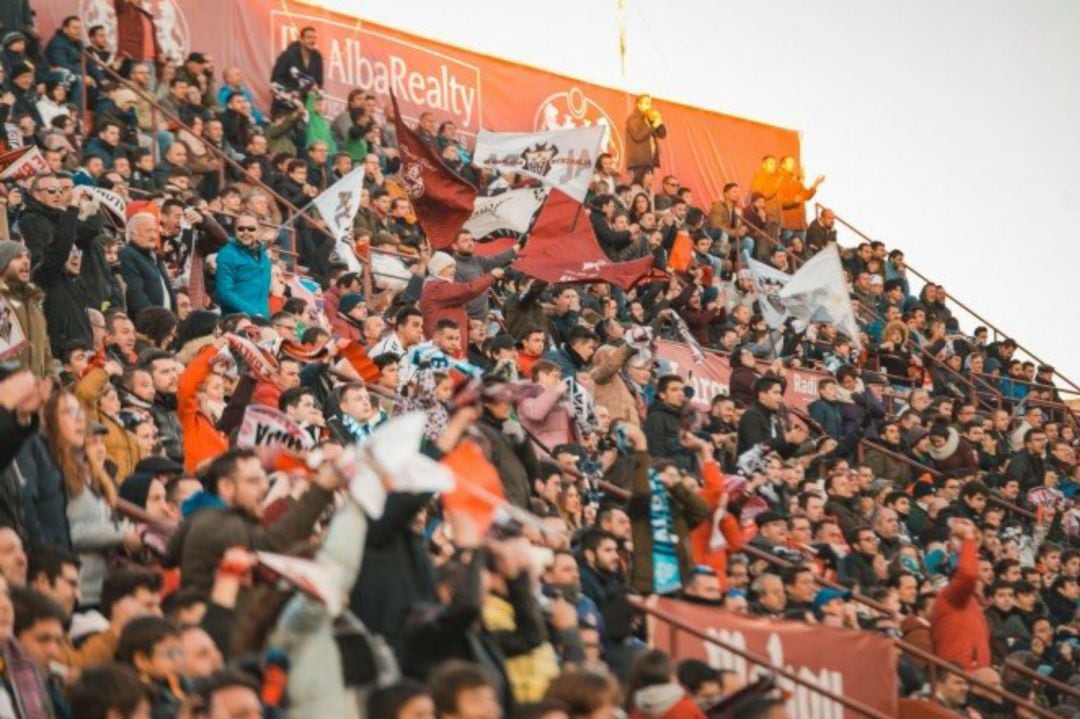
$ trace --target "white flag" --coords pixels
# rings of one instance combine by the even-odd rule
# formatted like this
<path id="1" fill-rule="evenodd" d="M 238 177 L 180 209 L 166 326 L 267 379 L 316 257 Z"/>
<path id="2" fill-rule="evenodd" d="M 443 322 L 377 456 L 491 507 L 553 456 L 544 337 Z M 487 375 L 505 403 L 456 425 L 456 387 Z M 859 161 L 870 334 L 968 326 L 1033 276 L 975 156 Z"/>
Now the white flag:
<path id="1" fill-rule="evenodd" d="M 48 172 L 49 168 L 43 156 L 37 146 L 31 146 L 13 150 L 0 154 L 0 180 L 22 180 L 38 174 Z"/>
<path id="2" fill-rule="evenodd" d="M 342 592 L 338 589 L 341 584 L 341 569 L 334 565 L 324 564 L 312 560 L 259 550 L 256 555 L 259 562 L 300 590 L 325 604 L 330 615 L 336 617 L 344 610 L 344 601 Z"/>
<path id="3" fill-rule="evenodd" d="M 830 243 L 801 267 L 779 294 L 788 313 L 795 321 L 795 330 L 802 332 L 810 323 L 821 322 L 832 324 L 849 337 L 857 350 L 860 345 L 858 329 L 844 277 L 840 257 L 835 243 Z"/>
<path id="4" fill-rule="evenodd" d="M 788 316 L 787 309 L 784 302 L 780 297 L 780 292 L 792 280 L 793 276 L 751 258 L 748 253 L 744 257 L 750 271 L 755 292 L 764 318 L 769 326 L 774 329 L 782 327 Z"/>
<path id="5" fill-rule="evenodd" d="M 463 227 L 478 239 L 498 231 L 504 230 L 519 234 L 527 232 L 535 215 L 542 205 L 548 194 L 548 188 L 544 187 L 514 189 L 492 196 L 478 196 L 475 201 L 473 214 Z"/>
<path id="6" fill-rule="evenodd" d="M 597 125 L 586 127 L 535 133 L 498 133 L 481 130 L 478 136 L 473 160 L 476 165 L 502 172 L 522 174 L 556 187 L 579 202 L 584 202 L 595 163 L 604 138 L 605 128 Z"/>
<path id="7" fill-rule="evenodd" d="M 361 166 L 356 168 L 329 187 L 313 200 L 313 204 L 319 212 L 336 242 L 335 251 L 352 272 L 360 272 L 362 267 L 352 248 L 352 223 L 360 205 L 360 197 L 364 176 L 364 168 Z"/>
<path id="8" fill-rule="evenodd" d="M 88 185 L 81 186 L 83 191 L 89 194 L 97 200 L 122 224 L 126 224 L 126 207 L 127 203 L 125 199 L 113 191 L 100 187 Z"/>
<path id="9" fill-rule="evenodd" d="M 255 404 L 250 404 L 246 407 L 236 441 L 236 447 L 264 447 L 283 448 L 289 452 L 299 453 L 313 449 L 314 442 L 311 436 L 298 424 L 284 413 L 267 406 Z"/>

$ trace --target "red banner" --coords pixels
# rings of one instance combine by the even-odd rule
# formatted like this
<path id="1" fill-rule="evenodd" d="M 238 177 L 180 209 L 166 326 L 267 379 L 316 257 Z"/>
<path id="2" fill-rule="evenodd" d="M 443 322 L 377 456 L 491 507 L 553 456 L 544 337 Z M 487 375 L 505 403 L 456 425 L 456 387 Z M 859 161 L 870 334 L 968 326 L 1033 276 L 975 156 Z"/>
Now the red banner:
<path id="1" fill-rule="evenodd" d="M 819 687 L 866 704 L 889 716 L 897 716 L 897 674 L 895 648 L 887 637 L 866 632 L 838 629 L 796 622 L 773 620 L 726 612 L 714 608 L 661 598 L 658 608 L 725 644 L 767 659 L 771 667 L 782 667 L 797 674 L 809 687 L 778 676 L 778 683 L 791 696 L 786 705 L 790 715 L 802 719 L 834 719 L 863 716 L 809 688 Z M 718 645 L 659 620 L 654 624 L 653 645 L 678 659 L 698 658 L 716 668 L 731 670 L 746 683 L 769 671 Z"/>
<path id="2" fill-rule="evenodd" d="M 627 92 L 588 83 L 462 49 L 289 0 L 251 0 L 224 3 L 219 0 L 153 0 L 143 4 L 154 14 L 163 51 L 171 57 L 183 57 L 195 50 L 212 55 L 216 73 L 229 66 L 240 67 L 262 108 L 269 107 L 269 79 L 274 59 L 304 26 L 315 26 L 324 63 L 325 89 L 331 98 L 329 115 L 337 114 L 350 90 L 357 87 L 375 92 L 381 102 L 388 101 L 391 89 L 397 95 L 405 118 L 414 123 L 421 112 L 432 111 L 439 121 L 452 120 L 471 139 L 481 127 L 497 131 L 533 131 L 599 124 L 610 129 L 604 145 L 624 168 L 624 127 L 635 100 Z M 745 193 L 763 154 L 800 156 L 797 132 L 654 98 L 654 107 L 662 113 L 669 134 L 661 143 L 661 172 L 674 174 L 694 192 L 694 203 L 707 208 L 727 181 L 739 182 Z M 77 4 L 85 27 L 103 25 L 115 47 L 115 15 L 110 0 L 80 0 Z M 73 0 L 35 0 L 38 23 L 44 38 L 50 37 L 63 18 L 75 11 Z"/>
<path id="3" fill-rule="evenodd" d="M 673 372 L 683 377 L 694 390 L 693 402 L 696 408 L 706 410 L 714 395 L 729 395 L 730 364 L 727 358 L 714 353 L 706 353 L 704 362 L 697 363 L 686 344 L 660 340 L 657 350 L 658 358 L 670 363 Z M 832 376 L 827 373 L 803 369 L 790 369 L 786 371 L 787 383 L 783 401 L 790 407 L 806 412 L 809 404 L 818 398 L 817 382 L 822 378 Z M 761 365 L 759 371 L 764 372 L 768 366 Z"/>

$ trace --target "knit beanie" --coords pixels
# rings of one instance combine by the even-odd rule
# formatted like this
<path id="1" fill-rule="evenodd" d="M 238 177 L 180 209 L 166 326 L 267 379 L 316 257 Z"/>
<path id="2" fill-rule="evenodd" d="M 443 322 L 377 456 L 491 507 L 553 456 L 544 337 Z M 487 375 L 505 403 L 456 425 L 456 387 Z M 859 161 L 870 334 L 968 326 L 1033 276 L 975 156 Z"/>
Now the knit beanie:
<path id="1" fill-rule="evenodd" d="M 12 240 L 2 240 L 0 243 L 0 273 L 3 273 L 11 262 L 21 255 L 29 252 L 25 245 L 20 242 Z"/>

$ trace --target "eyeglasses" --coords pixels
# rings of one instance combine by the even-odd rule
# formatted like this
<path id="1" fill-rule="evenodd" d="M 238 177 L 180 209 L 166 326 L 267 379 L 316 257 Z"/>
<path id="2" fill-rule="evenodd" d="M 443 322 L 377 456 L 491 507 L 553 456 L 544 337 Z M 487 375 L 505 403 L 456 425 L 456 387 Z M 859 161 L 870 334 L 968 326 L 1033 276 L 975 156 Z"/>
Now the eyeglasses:
<path id="1" fill-rule="evenodd" d="M 239 232 L 257 232 L 258 229 L 257 226 L 237 226 L 236 231 Z"/>

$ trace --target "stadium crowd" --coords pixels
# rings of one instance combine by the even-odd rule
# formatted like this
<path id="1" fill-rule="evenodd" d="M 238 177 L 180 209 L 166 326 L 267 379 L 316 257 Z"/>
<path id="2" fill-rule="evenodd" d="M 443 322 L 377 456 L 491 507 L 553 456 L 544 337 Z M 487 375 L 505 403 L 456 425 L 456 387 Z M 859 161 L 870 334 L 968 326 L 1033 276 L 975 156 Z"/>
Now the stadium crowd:
<path id="1" fill-rule="evenodd" d="M 119 51 L 111 52 L 106 31 L 69 16 L 52 37 L 40 37 L 27 0 L 0 7 L 3 81 L 0 109 L 10 147 L 38 147 L 48 168 L 0 190 L 0 335 L 9 351 L 0 372 L 0 717 L 363 717 L 395 719 L 787 717 L 783 696 L 725 669 L 651 649 L 637 597 L 666 596 L 741 614 L 882 634 L 921 647 L 963 671 L 934 671 L 906 653 L 898 658 L 899 691 L 962 717 L 1029 716 L 965 678 L 965 672 L 1066 717 L 1080 716 L 1076 699 L 1005 666 L 1006 659 L 1076 687 L 1080 565 L 1073 499 L 1080 485 L 1075 417 L 1062 402 L 1050 368 L 1020 361 L 1015 343 L 961 328 L 940 285 L 913 288 L 901 250 L 869 242 L 842 251 L 860 336 L 845 336 L 829 323 L 770 331 L 746 264 L 746 254 L 788 273 L 837 239 L 836 218 L 827 209 L 806 225 L 806 208 L 822 179 L 805 185 L 795 159 L 766 157 L 749 188 L 728 184 L 719 198 L 702 198 L 656 170 L 664 134 L 660 118 L 641 103 L 627 124 L 625 174 L 607 154 L 598 158 L 587 203 L 599 245 L 615 260 L 653 256 L 655 271 L 627 293 L 607 284 L 547 285 L 510 268 L 521 246 L 483 257 L 467 230 L 433 253 L 398 175 L 401 164 L 389 98 L 355 90 L 340 113 L 328 116 L 317 32 L 306 27 L 274 64 L 271 106 L 256 107 L 256 79 L 196 51 L 181 59 L 160 56 L 150 16 L 138 0 L 116 0 Z M 472 442 L 495 469 L 506 506 L 489 529 L 476 507 L 394 487 L 381 512 L 370 512 L 345 491 L 344 448 L 365 441 L 394 442 L 379 429 L 417 408 L 426 414 L 422 454 L 440 461 Z M 295 211 L 361 164 L 365 178 L 352 240 L 366 271 L 351 272 L 317 218 Z M 523 181 L 476 167 L 451 118 L 425 113 L 416 130 L 447 166 L 490 195 Z M 701 398 L 655 352 L 661 338 L 727 356 L 732 368 L 729 393 Z M 249 406 L 278 410 L 303 432 L 304 457 L 294 465 L 238 442 Z M 315 558 L 347 601 L 341 615 L 262 566 L 255 551 Z M 817 399 L 802 413 L 783 400 L 792 371 L 818 370 Z M 92 187 L 109 189 L 128 203 L 124 217 L 109 212 Z M 685 271 L 668 267 L 681 235 L 693 242 Z"/>

